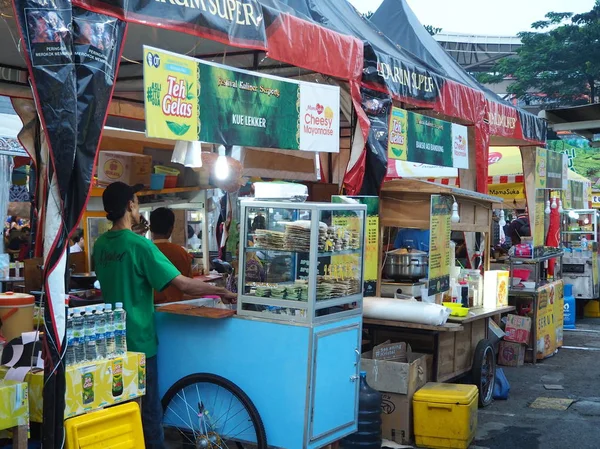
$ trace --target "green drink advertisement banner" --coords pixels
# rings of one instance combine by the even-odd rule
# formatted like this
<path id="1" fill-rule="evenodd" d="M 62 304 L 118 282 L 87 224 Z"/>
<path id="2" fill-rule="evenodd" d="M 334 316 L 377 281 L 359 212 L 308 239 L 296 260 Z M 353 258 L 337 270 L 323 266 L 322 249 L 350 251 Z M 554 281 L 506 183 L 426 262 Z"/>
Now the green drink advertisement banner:
<path id="1" fill-rule="evenodd" d="M 388 157 L 392 159 L 445 167 L 468 168 L 468 131 L 467 127 L 393 107 L 390 116 L 390 121 L 388 135 Z"/>
<path id="2" fill-rule="evenodd" d="M 568 162 L 566 158 L 563 154 L 553 151 L 547 150 L 547 189 L 562 190 L 563 188 L 563 166 L 568 169 Z"/>
<path id="3" fill-rule="evenodd" d="M 334 86 L 310 83 L 255 73 L 204 61 L 144 46 L 144 81 L 147 136 L 174 140 L 199 141 L 217 144 L 321 152 L 339 152 L 340 91 L 338 86 Z"/>

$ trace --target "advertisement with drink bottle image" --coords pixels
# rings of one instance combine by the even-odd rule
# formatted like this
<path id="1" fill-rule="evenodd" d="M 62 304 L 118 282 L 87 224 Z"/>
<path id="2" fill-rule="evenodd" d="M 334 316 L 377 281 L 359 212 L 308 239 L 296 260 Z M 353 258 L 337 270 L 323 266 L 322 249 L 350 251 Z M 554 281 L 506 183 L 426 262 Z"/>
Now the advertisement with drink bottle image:
<path id="1" fill-rule="evenodd" d="M 84 365 L 69 367 L 66 372 L 66 401 L 65 418 L 76 416 L 92 410 L 116 404 L 145 395 L 146 361 L 145 354 L 129 352 L 125 355 L 117 358 L 102 360 Z M 41 412 L 42 398 L 38 399 L 31 398 L 40 402 L 30 406 L 35 410 L 37 406 Z"/>
<path id="2" fill-rule="evenodd" d="M 337 86 L 311 83 L 238 69 L 150 47 L 144 45 L 144 93 L 147 136 L 176 140 L 195 141 L 227 145 L 240 145 L 263 148 L 327 152 L 339 153 L 340 90 Z"/>

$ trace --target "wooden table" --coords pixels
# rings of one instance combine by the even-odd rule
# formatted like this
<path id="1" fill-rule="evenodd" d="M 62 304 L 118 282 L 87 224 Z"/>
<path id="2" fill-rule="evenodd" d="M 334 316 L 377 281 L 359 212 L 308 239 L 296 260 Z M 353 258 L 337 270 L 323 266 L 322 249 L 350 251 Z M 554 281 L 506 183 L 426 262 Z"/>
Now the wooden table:
<path id="1" fill-rule="evenodd" d="M 489 309 L 483 308 L 473 309 L 467 316 L 463 317 L 459 317 L 451 316 L 448 318 L 448 322 L 453 323 L 458 323 L 463 324 L 486 318 L 500 315 L 511 312 L 515 310 L 515 306 L 505 306 L 499 308 L 493 309 Z"/>
<path id="2" fill-rule="evenodd" d="M 447 323 L 441 326 L 434 326 L 414 323 L 366 318 L 363 321 L 363 328 L 369 332 L 371 343 L 375 346 L 388 340 L 408 342 L 414 351 L 433 355 L 433 362 L 431 380 L 438 382 L 444 382 L 463 376 L 471 371 L 475 350 L 479 342 L 488 338 L 488 320 L 514 310 L 512 305 L 495 309 L 475 309 L 465 317 L 450 317 Z"/>

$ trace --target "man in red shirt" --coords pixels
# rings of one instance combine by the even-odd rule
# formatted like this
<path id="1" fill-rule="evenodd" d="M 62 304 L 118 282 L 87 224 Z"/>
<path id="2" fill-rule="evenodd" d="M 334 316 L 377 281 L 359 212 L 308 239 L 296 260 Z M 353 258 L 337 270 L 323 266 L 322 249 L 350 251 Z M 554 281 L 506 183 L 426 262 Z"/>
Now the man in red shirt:
<path id="1" fill-rule="evenodd" d="M 192 278 L 192 256 L 182 247 L 170 242 L 170 238 L 174 228 L 175 220 L 175 215 L 170 209 L 163 207 L 153 210 L 150 216 L 150 230 L 152 235 L 152 239 L 157 247 L 178 270 L 184 276 Z M 154 298 L 155 304 L 181 301 L 183 298 L 183 293 L 172 285 L 161 292 L 155 291 Z"/>

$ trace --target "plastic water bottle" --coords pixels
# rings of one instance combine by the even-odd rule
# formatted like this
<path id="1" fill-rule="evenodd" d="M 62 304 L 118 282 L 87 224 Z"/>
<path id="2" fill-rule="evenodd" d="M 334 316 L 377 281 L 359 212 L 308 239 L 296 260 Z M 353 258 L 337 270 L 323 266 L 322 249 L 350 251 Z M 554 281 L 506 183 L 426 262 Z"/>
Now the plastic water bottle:
<path id="1" fill-rule="evenodd" d="M 382 394 L 369 386 L 366 380 L 366 372 L 360 372 L 359 398 L 358 427 L 357 432 L 348 436 L 341 441 L 340 447 L 344 449 L 377 449 L 381 448 L 382 437 L 381 430 L 382 421 L 381 414 Z"/>
<path id="2" fill-rule="evenodd" d="M 121 302 L 115 303 L 115 309 L 113 315 L 115 330 L 115 341 L 116 351 L 115 351 L 117 355 L 123 355 L 127 352 L 126 331 L 126 313 Z"/>
<path id="3" fill-rule="evenodd" d="M 97 348 L 96 343 L 96 330 L 94 310 L 96 308 L 92 306 L 88 306 L 85 308 L 84 323 L 85 349 L 85 360 L 89 362 L 97 360 L 98 356 Z"/>
<path id="4" fill-rule="evenodd" d="M 96 320 L 96 342 L 98 357 L 99 359 L 103 359 L 107 357 L 106 325 L 106 317 L 104 311 L 104 304 L 100 304 L 96 306 L 96 310 L 95 314 Z"/>
<path id="5" fill-rule="evenodd" d="M 64 360 L 66 366 L 71 366 L 75 364 L 74 340 L 73 321 L 73 309 L 68 309 L 67 315 L 66 328 L 66 343 L 67 345 Z"/>
<path id="6" fill-rule="evenodd" d="M 112 304 L 104 304 L 104 311 L 106 326 L 106 349 L 107 357 L 111 358 L 115 356 L 116 352 L 115 332 L 114 319 L 114 315 L 112 309 Z"/>
<path id="7" fill-rule="evenodd" d="M 83 363 L 85 360 L 84 337 L 84 319 L 81 313 L 81 308 L 76 308 L 74 312 L 72 320 L 73 332 L 74 364 Z"/>

